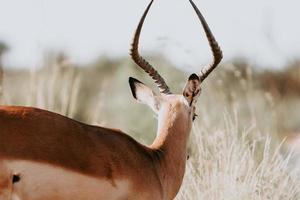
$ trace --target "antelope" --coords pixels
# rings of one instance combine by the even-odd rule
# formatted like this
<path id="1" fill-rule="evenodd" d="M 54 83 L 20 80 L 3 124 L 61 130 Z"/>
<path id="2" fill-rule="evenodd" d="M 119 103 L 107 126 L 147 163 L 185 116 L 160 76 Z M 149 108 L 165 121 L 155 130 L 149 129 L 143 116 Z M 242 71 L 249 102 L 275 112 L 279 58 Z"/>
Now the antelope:
<path id="1" fill-rule="evenodd" d="M 222 52 L 209 27 L 204 18 L 192 0 L 189 1 L 199 18 L 205 32 L 213 54 L 213 61 L 202 69 L 199 74 L 191 74 L 181 94 L 173 94 L 162 77 L 139 53 L 138 47 L 140 35 L 144 21 L 153 2 L 152 0 L 147 7 L 142 16 L 135 32 L 131 50 L 131 56 L 134 62 L 148 74 L 155 82 L 159 89 L 159 94 L 153 91 L 143 83 L 130 77 L 129 82 L 133 97 L 139 102 L 148 105 L 158 116 L 158 124 L 157 135 L 153 143 L 148 146 L 139 143 L 128 135 L 119 130 L 88 125 L 48 111 L 30 107 L 0 106 L 0 168 L 0 195 L 1 199 L 42 200 L 68 200 L 72 199 L 85 200 L 121 200 L 125 199 L 134 200 L 165 200 L 174 199 L 180 188 L 184 176 L 187 153 L 187 142 L 195 115 L 195 105 L 201 90 L 200 85 L 204 80 L 216 67 L 222 59 Z"/>

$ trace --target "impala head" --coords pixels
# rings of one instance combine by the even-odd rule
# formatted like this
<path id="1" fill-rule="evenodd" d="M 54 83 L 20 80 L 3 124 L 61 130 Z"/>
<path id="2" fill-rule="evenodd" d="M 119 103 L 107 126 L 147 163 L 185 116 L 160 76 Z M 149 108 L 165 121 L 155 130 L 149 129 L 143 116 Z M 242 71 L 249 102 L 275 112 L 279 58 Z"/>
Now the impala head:
<path id="1" fill-rule="evenodd" d="M 192 0 L 189 0 L 199 19 L 203 27 L 209 43 L 213 56 L 213 61 L 208 65 L 202 68 L 198 74 L 192 74 L 190 75 L 184 88 L 182 94 L 172 94 L 168 86 L 164 80 L 159 74 L 139 53 L 138 49 L 139 39 L 143 24 L 149 10 L 154 0 L 151 0 L 142 17 L 141 18 L 135 33 L 132 45 L 131 52 L 131 56 L 135 63 L 140 67 L 154 80 L 158 87 L 160 92 L 161 93 L 157 94 L 148 87 L 141 82 L 133 78 L 130 78 L 129 81 L 133 96 L 140 102 L 146 104 L 151 107 L 153 111 L 160 114 L 166 110 L 173 110 L 175 115 L 180 115 L 182 122 L 186 121 L 191 123 L 196 116 L 195 111 L 195 103 L 196 103 L 201 91 L 200 85 L 205 79 L 216 67 L 220 62 L 222 58 L 222 52 L 209 27 L 201 13 Z"/>

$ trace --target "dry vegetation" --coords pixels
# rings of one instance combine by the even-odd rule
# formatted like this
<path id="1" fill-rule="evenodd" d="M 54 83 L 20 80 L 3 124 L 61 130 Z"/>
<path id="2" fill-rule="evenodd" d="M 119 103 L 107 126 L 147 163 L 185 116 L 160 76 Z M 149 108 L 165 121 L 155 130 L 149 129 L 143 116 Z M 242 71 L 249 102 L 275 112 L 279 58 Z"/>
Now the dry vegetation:
<path id="1" fill-rule="evenodd" d="M 293 162 L 294 158 L 285 147 L 283 140 L 287 133 L 300 132 L 300 63 L 294 62 L 280 71 L 258 71 L 244 62 L 233 62 L 233 64 L 225 64 L 216 71 L 203 85 L 203 92 L 198 103 L 198 115 L 192 135 L 189 149 L 190 155 L 183 187 L 177 199 L 210 199 L 215 200 L 224 199 L 228 200 L 237 199 L 298 199 L 299 186 L 297 178 L 297 172 Z M 112 60 L 105 58 L 101 58 L 97 61 L 86 66 L 74 66 L 66 61 L 63 57 L 48 56 L 43 67 L 33 70 L 19 70 L 6 69 L 4 74 L 3 97 L 2 101 L 6 104 L 34 106 L 51 110 L 84 122 L 120 128 L 142 142 L 151 143 L 155 134 L 155 118 L 150 110 L 142 106 L 136 104 L 131 95 L 127 82 L 129 75 L 148 83 L 153 84 L 130 60 Z M 183 88 L 187 75 L 180 71 L 173 68 L 164 59 L 155 59 L 160 71 L 174 91 L 181 92 L 178 88 Z M 145 135 L 143 130 L 148 130 L 153 134 Z"/>

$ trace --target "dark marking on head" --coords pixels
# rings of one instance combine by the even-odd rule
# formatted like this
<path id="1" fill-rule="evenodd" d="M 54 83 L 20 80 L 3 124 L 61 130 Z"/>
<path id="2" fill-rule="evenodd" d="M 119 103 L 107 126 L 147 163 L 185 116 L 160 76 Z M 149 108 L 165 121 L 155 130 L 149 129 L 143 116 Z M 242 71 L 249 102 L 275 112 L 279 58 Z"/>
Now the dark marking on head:
<path id="1" fill-rule="evenodd" d="M 183 91 L 183 95 L 186 99 L 188 102 L 191 107 L 193 103 L 196 102 L 197 98 L 200 93 L 200 84 L 201 82 L 199 76 L 196 74 L 191 74 L 189 77 L 185 87 Z"/>
<path id="2" fill-rule="evenodd" d="M 190 75 L 188 80 L 191 81 L 192 80 L 196 80 L 200 81 L 200 79 L 197 74 L 194 73 Z"/>
<path id="3" fill-rule="evenodd" d="M 144 84 L 142 82 L 132 77 L 129 77 L 129 83 L 133 97 L 136 99 L 137 99 L 136 92 L 136 84 L 134 83 L 138 82 L 136 83 L 140 83 Z"/>

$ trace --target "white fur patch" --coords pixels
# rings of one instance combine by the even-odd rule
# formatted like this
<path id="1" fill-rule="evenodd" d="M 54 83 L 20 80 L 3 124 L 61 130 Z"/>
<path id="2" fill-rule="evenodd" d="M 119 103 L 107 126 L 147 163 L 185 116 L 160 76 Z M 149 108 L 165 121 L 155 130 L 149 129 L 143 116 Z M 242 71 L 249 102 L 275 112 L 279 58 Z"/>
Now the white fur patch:
<path id="1" fill-rule="evenodd" d="M 13 186 L 13 200 L 43 200 L 47 199 L 64 200 L 76 199 L 77 200 L 89 200 L 110 199 L 115 200 L 127 198 L 130 187 L 129 181 L 123 180 L 115 180 L 115 186 L 113 186 L 109 180 L 89 176 L 48 164 L 29 161 L 23 161 L 20 160 L 16 161 L 8 161 L 8 166 L 12 171 L 20 173 L 21 180 Z"/>

